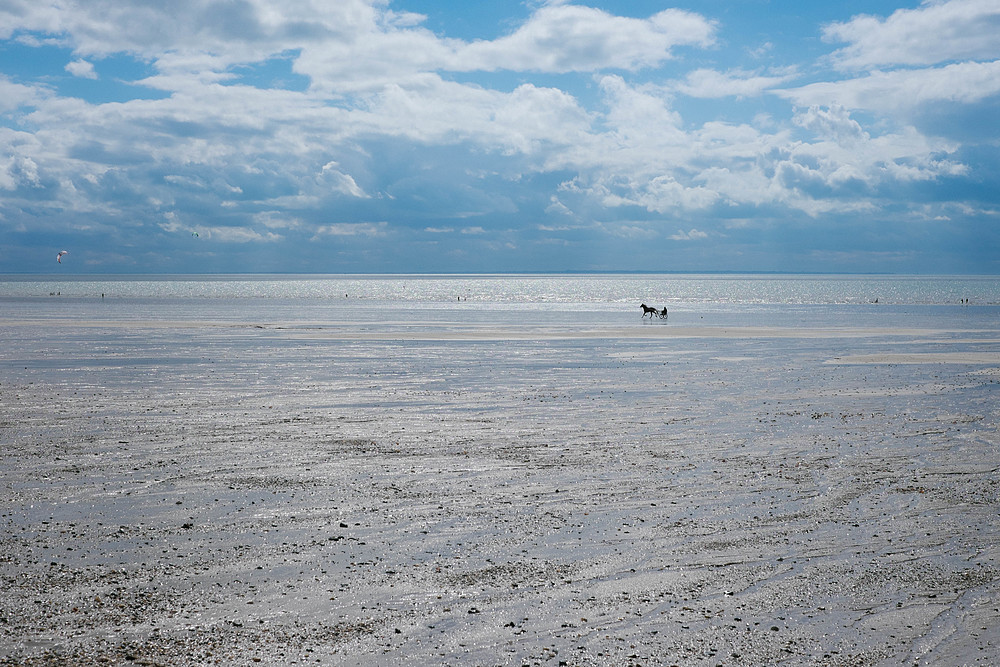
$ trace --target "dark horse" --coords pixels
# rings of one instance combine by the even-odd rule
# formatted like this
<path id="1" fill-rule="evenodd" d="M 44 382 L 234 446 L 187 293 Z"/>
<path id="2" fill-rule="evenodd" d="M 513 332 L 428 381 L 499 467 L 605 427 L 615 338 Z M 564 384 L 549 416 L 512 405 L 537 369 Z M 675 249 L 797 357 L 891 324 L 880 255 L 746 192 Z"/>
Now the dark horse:
<path id="1" fill-rule="evenodd" d="M 642 318 L 649 314 L 651 318 L 655 315 L 661 318 L 667 318 L 667 309 L 665 306 L 662 311 L 654 307 L 651 307 L 641 303 L 641 307 L 643 311 Z"/>

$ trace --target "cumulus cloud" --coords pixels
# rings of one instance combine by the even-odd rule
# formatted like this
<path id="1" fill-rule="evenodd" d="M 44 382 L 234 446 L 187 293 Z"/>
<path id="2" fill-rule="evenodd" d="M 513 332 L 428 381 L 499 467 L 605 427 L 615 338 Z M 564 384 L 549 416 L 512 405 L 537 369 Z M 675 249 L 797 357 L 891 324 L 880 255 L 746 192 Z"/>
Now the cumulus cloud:
<path id="1" fill-rule="evenodd" d="M 80 78 L 97 79 L 98 77 L 94 67 L 93 63 L 81 59 L 70 62 L 65 67 L 66 71 Z"/>
<path id="2" fill-rule="evenodd" d="M 645 134 L 652 128 L 665 137 L 672 135 L 676 138 L 682 121 L 680 115 L 670 107 L 668 95 L 663 91 L 651 86 L 631 86 L 619 75 L 601 77 L 600 82 L 601 90 L 604 92 L 608 110 L 605 116 L 605 124 L 613 130 L 618 136 L 625 137 L 639 133 Z"/>
<path id="3" fill-rule="evenodd" d="M 639 206 L 651 212 L 664 213 L 677 210 L 704 209 L 716 202 L 720 194 L 701 185 L 686 185 L 678 182 L 673 175 L 665 174 L 653 178 L 646 183 L 629 182 L 624 188 L 616 188 L 617 192 L 608 192 L 602 199 L 607 206 Z"/>
<path id="4" fill-rule="evenodd" d="M 51 97 L 51 93 L 47 89 L 37 86 L 31 86 L 13 82 L 0 73 L 0 113 L 14 111 L 24 107 L 34 106 Z"/>
<path id="5" fill-rule="evenodd" d="M 524 24 L 511 34 L 493 41 L 481 41 L 461 46 L 455 50 L 455 58 L 446 68 L 465 71 L 507 69 L 519 71 L 563 72 L 611 69 L 633 70 L 657 65 L 672 57 L 672 49 L 678 46 L 707 47 L 715 41 L 715 24 L 695 13 L 674 9 L 664 10 L 646 19 L 615 16 L 598 9 L 568 4 L 555 4 L 542 7 Z"/>
<path id="6" fill-rule="evenodd" d="M 610 77 L 603 81 L 608 108 L 605 132 L 591 136 L 589 144 L 563 154 L 579 175 L 563 184 L 563 190 L 601 201 L 603 207 L 638 207 L 655 214 L 707 211 L 718 207 L 780 205 L 815 216 L 834 211 L 872 210 L 878 191 L 895 183 L 907 183 L 963 174 L 965 166 L 947 157 L 959 148 L 954 142 L 925 137 L 911 127 L 872 135 L 842 106 L 811 106 L 793 116 L 793 123 L 805 133 L 797 139 L 788 129 L 769 133 L 747 124 L 708 122 L 698 128 L 684 129 L 663 96 Z"/>
<path id="7" fill-rule="evenodd" d="M 369 197 L 357 184 L 353 177 L 341 171 L 337 162 L 331 161 L 323 166 L 320 177 L 322 182 L 336 192 L 358 198 L 367 198 Z"/>
<path id="8" fill-rule="evenodd" d="M 14 190 L 21 186 L 32 188 L 41 188 L 41 183 L 39 179 L 38 166 L 32 158 L 21 155 L 11 155 L 9 156 L 0 156 L 0 189 L 9 190 Z"/>
<path id="9" fill-rule="evenodd" d="M 850 118 L 848 111 L 842 107 L 836 105 L 829 108 L 821 108 L 817 106 L 810 107 L 808 111 L 798 114 L 794 119 L 796 123 L 819 136 L 829 138 L 842 145 L 854 145 L 869 138 L 858 122 Z"/>
<path id="10" fill-rule="evenodd" d="M 697 14 L 680 10 L 665 10 L 645 19 L 614 16 L 598 9 L 568 4 L 551 4 L 539 8 L 529 19 L 510 34 L 494 40 L 465 41 L 438 37 L 419 25 L 421 16 L 410 14 L 404 23 L 394 22 L 389 30 L 382 29 L 377 13 L 352 12 L 350 21 L 341 23 L 353 29 L 319 42 L 303 43 L 294 70 L 310 77 L 314 89 L 334 93 L 377 91 L 389 85 L 420 85 L 426 74 L 434 72 L 465 72 L 509 70 L 527 72 L 588 72 L 615 69 L 633 70 L 656 66 L 673 57 L 673 49 L 680 46 L 707 47 L 715 41 L 716 24 Z"/>

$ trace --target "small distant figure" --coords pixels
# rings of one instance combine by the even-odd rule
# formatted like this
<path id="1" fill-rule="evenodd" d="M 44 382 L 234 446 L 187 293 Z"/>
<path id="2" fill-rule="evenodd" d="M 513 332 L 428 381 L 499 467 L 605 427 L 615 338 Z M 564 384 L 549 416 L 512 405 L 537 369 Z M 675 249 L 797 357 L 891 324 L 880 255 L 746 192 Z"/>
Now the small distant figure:
<path id="1" fill-rule="evenodd" d="M 665 307 L 661 310 L 654 307 L 648 306 L 644 303 L 640 305 L 643 312 L 642 317 L 644 318 L 648 313 L 652 319 L 655 315 L 656 316 L 664 320 L 667 316 L 667 308 Z"/>
<path id="2" fill-rule="evenodd" d="M 64 250 L 57 252 L 57 262 L 60 263 L 63 256 L 68 254 L 68 251 Z"/>

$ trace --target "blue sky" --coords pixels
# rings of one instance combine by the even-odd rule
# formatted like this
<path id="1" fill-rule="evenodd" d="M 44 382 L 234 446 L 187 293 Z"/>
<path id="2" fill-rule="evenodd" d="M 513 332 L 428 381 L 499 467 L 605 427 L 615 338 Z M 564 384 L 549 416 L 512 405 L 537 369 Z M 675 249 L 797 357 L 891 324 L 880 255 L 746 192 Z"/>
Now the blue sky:
<path id="1" fill-rule="evenodd" d="M 770 271 L 1000 274 L 1000 0 L 810 3 L 762 0 L 679 2 L 632 0 L 489 2 L 426 0 L 175 0 L 169 3 L 110 0 L 0 0 L 0 273 L 457 272 L 608 271 Z"/>

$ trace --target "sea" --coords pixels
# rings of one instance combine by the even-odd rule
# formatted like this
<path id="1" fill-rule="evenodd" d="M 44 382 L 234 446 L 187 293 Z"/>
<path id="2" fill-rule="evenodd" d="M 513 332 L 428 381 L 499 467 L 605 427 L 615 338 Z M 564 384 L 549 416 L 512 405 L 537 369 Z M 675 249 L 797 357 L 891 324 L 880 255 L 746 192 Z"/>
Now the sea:
<path id="1" fill-rule="evenodd" d="M 613 274 L 395 275 L 112 275 L 104 276 L 0 275 L 0 320 L 203 321 L 258 324 L 262 326 L 352 327 L 385 333 L 500 326 L 531 331 L 533 327 L 569 331 L 581 328 L 651 326 L 903 327 L 980 329 L 996 327 L 1000 321 L 1000 276 L 822 275 L 764 274 Z M 653 322 L 642 314 L 640 303 L 667 310 L 667 318 Z"/>

